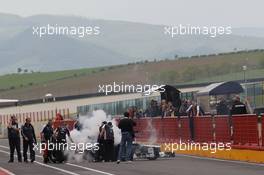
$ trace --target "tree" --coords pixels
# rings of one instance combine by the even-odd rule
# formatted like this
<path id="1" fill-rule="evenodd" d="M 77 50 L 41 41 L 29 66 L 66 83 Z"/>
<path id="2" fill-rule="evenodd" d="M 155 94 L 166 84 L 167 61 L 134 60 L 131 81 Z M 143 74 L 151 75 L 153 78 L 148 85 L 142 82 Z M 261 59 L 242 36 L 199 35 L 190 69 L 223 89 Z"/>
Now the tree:
<path id="1" fill-rule="evenodd" d="M 28 71 L 28 69 L 24 69 L 24 73 L 27 73 Z"/>
<path id="2" fill-rule="evenodd" d="M 22 68 L 17 68 L 17 73 L 21 73 L 22 72 Z"/>

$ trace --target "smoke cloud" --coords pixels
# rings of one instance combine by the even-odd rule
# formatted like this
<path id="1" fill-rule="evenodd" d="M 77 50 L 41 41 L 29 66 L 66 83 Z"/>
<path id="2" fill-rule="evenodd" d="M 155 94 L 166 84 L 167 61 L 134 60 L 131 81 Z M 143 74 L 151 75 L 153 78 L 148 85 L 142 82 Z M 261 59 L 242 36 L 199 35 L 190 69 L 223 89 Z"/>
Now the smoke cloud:
<path id="1" fill-rule="evenodd" d="M 70 135 L 74 143 L 78 144 L 83 143 L 85 144 L 92 143 L 92 144 L 97 143 L 97 139 L 99 134 L 99 128 L 101 125 L 103 121 L 112 122 L 113 126 L 115 140 L 114 141 L 115 145 L 119 144 L 121 140 L 121 133 L 120 129 L 116 126 L 116 121 L 110 115 L 106 115 L 106 113 L 102 110 L 97 110 L 85 116 L 81 116 L 79 117 L 79 121 L 83 128 L 79 131 L 75 129 L 71 131 Z M 93 159 L 90 155 L 85 155 L 85 153 L 79 153 L 75 151 L 73 151 L 67 150 L 66 153 L 68 157 L 68 161 L 80 162 L 84 160 L 84 158 L 88 160 L 92 160 Z"/>
<path id="2" fill-rule="evenodd" d="M 150 135 L 148 140 L 148 144 L 153 144 L 157 142 L 157 132 L 155 127 L 153 126 L 151 118 L 150 120 L 147 120 L 147 126 L 146 130 L 149 131 Z"/>

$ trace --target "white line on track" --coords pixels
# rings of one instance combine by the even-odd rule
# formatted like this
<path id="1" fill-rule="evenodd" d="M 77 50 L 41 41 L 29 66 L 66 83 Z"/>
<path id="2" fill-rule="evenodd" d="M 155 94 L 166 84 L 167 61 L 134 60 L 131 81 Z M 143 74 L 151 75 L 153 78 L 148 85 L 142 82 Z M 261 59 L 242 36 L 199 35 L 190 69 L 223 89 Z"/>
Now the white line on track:
<path id="1" fill-rule="evenodd" d="M 59 168 L 52 166 L 42 163 L 41 163 L 37 161 L 34 162 L 40 165 L 45 167 L 54 169 L 68 174 L 75 175 L 81 175 L 70 171 L 69 171 Z"/>
<path id="2" fill-rule="evenodd" d="M 66 163 L 68 165 L 80 168 L 91 171 L 103 174 L 108 175 L 115 175 L 110 173 L 105 172 L 90 168 L 77 165 L 76 164 Z"/>
<path id="3" fill-rule="evenodd" d="M 260 164 L 256 163 L 247 162 L 232 160 L 228 160 L 220 159 L 205 157 L 201 157 L 192 155 L 180 154 L 176 154 L 177 157 L 185 157 L 198 159 L 205 160 L 211 160 L 221 162 L 234 163 L 238 164 L 251 165 L 257 166 L 264 167 L 264 164 Z"/>
<path id="4" fill-rule="evenodd" d="M 83 169 L 98 173 L 108 175 L 115 175 L 107 172 L 106 172 L 90 168 L 74 164 L 70 163 L 66 163 L 67 165 L 72 166 Z M 4 148 L 9 149 L 9 147 L 1 145 L 0 146 L 0 147 Z M 34 156 L 41 158 L 42 158 L 42 156 L 36 155 Z M 40 164 L 46 165 L 48 164 L 44 164 L 42 163 Z M 1 153 L 1 149 L 0 151 Z M 38 163 L 40 163 L 39 161 Z"/>
<path id="5" fill-rule="evenodd" d="M 15 174 L 6 169 L 5 169 L 1 167 L 0 166 L 0 171 L 4 172 L 9 175 L 15 175 Z"/>
<path id="6" fill-rule="evenodd" d="M 9 147 L 1 145 L 0 146 L 0 147 L 4 148 L 9 149 Z"/>
<path id="7" fill-rule="evenodd" d="M 63 169 L 48 165 L 42 163 L 37 161 L 34 162 L 42 166 L 49 168 L 54 169 L 61 172 L 68 174 L 75 175 L 81 175 L 70 171 L 68 171 Z M 8 154 L 9 154 L 11 153 L 1 150 L 0 151 L 0 152 Z"/>

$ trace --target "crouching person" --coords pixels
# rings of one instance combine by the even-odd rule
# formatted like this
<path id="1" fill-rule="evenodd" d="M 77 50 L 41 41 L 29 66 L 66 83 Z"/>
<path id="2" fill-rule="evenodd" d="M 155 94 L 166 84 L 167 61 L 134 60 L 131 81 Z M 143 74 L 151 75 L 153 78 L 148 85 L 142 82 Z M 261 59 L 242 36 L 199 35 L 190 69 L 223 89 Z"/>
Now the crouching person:
<path id="1" fill-rule="evenodd" d="M 31 123 L 31 119 L 30 118 L 26 118 L 26 122 L 25 123 L 21 128 L 21 134 L 23 138 L 23 152 L 24 162 L 28 162 L 27 156 L 28 148 L 29 148 L 30 153 L 30 157 L 32 164 L 35 160 L 35 157 L 34 144 L 36 144 L 36 138 L 34 128 Z"/>
<path id="2" fill-rule="evenodd" d="M 60 126 L 55 130 L 56 142 L 56 147 L 57 151 L 56 149 L 55 154 L 56 160 L 60 163 L 61 163 L 65 161 L 66 161 L 66 156 L 65 158 L 64 152 L 66 148 L 67 144 L 66 136 L 68 136 L 71 142 L 73 142 L 70 136 L 70 134 L 69 130 L 66 125 L 64 121 L 62 121 Z"/>

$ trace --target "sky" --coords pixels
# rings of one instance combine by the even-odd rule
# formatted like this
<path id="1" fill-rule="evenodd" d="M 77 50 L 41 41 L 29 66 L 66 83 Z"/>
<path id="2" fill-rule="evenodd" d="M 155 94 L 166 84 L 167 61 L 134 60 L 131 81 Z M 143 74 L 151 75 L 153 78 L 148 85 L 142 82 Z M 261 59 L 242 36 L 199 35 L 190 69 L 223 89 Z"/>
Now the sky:
<path id="1" fill-rule="evenodd" d="M 90 18 L 104 19 L 128 21 L 139 22 L 153 24 L 178 25 L 176 24 L 207 25 L 220 25 L 238 27 L 264 27 L 264 9 L 263 11 L 264 4 L 264 0 L 0 0 L 0 13 L 7 13 L 16 14 L 22 16 L 29 16 L 39 14 L 50 14 L 71 15 L 82 16 Z"/>

